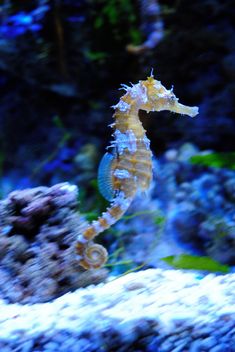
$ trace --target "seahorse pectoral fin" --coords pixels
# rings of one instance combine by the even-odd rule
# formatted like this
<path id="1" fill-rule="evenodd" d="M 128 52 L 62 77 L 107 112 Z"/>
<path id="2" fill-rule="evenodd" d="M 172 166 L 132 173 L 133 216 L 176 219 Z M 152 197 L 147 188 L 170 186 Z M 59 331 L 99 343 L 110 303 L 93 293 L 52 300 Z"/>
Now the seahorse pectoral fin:
<path id="1" fill-rule="evenodd" d="M 111 201 L 113 200 L 115 193 L 112 183 L 112 164 L 115 158 L 114 154 L 108 153 L 109 152 L 105 153 L 99 165 L 98 172 L 98 184 L 99 190 L 102 195 L 106 200 Z"/>

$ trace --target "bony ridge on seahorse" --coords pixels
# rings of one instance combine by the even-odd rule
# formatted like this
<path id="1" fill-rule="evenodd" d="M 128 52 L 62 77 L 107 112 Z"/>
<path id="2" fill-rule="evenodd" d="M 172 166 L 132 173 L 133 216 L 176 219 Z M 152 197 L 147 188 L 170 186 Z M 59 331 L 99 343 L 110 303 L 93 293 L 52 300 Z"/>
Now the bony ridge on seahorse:
<path id="1" fill-rule="evenodd" d="M 179 103 L 172 90 L 168 90 L 158 81 L 151 75 L 147 79 L 131 86 L 121 85 L 126 93 L 121 98 L 117 105 L 113 106 L 115 110 L 113 117 L 115 122 L 111 125 L 114 131 L 113 135 L 113 140 L 108 148 L 110 151 L 105 154 L 100 164 L 98 174 L 98 180 L 100 191 L 105 198 L 110 201 L 110 205 L 104 213 L 96 220 L 90 223 L 78 236 L 76 243 L 76 249 L 77 259 L 82 267 L 86 269 L 92 269 L 101 267 L 106 261 L 108 256 L 106 249 L 102 246 L 93 242 L 93 239 L 100 233 L 118 221 L 127 210 L 138 190 L 144 191 L 148 189 L 152 178 L 152 153 L 150 149 L 150 142 L 140 121 L 138 114 L 139 110 L 145 110 L 146 112 L 168 110 L 180 114 L 184 114 L 193 117 L 198 114 L 198 107 L 189 107 Z"/>

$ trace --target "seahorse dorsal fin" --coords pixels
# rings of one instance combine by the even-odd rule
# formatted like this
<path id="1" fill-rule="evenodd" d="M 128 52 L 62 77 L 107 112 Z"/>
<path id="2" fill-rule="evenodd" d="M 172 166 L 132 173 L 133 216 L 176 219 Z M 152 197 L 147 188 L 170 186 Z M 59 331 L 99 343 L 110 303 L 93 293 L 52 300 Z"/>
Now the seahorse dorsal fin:
<path id="1" fill-rule="evenodd" d="M 105 153 L 99 165 L 98 172 L 98 184 L 99 190 L 102 195 L 106 200 L 111 201 L 113 200 L 114 196 L 114 191 L 112 183 L 112 164 L 115 158 L 115 155 L 108 152 L 106 153 Z"/>

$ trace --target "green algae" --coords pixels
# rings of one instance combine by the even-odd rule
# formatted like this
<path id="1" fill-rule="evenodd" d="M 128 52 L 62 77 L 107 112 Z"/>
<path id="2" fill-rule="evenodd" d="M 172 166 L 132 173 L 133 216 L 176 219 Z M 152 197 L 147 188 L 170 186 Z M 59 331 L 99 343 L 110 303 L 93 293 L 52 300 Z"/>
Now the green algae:
<path id="1" fill-rule="evenodd" d="M 173 255 L 162 258 L 161 259 L 161 260 L 174 267 L 174 268 L 181 269 L 201 270 L 211 272 L 215 272 L 226 273 L 230 272 L 230 267 L 222 264 L 209 257 L 205 256 L 200 256 L 184 254 L 180 254 L 182 255 Z"/>

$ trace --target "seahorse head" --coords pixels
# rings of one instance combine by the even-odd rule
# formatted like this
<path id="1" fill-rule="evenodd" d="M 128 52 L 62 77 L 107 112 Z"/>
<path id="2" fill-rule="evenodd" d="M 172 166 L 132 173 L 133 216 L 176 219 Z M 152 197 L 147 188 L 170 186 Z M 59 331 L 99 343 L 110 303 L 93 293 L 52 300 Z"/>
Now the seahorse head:
<path id="1" fill-rule="evenodd" d="M 198 114 L 198 107 L 190 107 L 182 104 L 178 102 L 178 99 L 173 92 L 173 89 L 168 90 L 162 85 L 160 81 L 155 80 L 152 75 L 146 79 L 148 80 L 138 82 L 141 86 L 143 91 L 145 92 L 146 98 L 141 105 L 140 108 L 147 111 L 147 112 L 152 111 L 159 111 L 166 110 L 177 113 L 181 114 L 185 114 L 193 117 Z"/>

